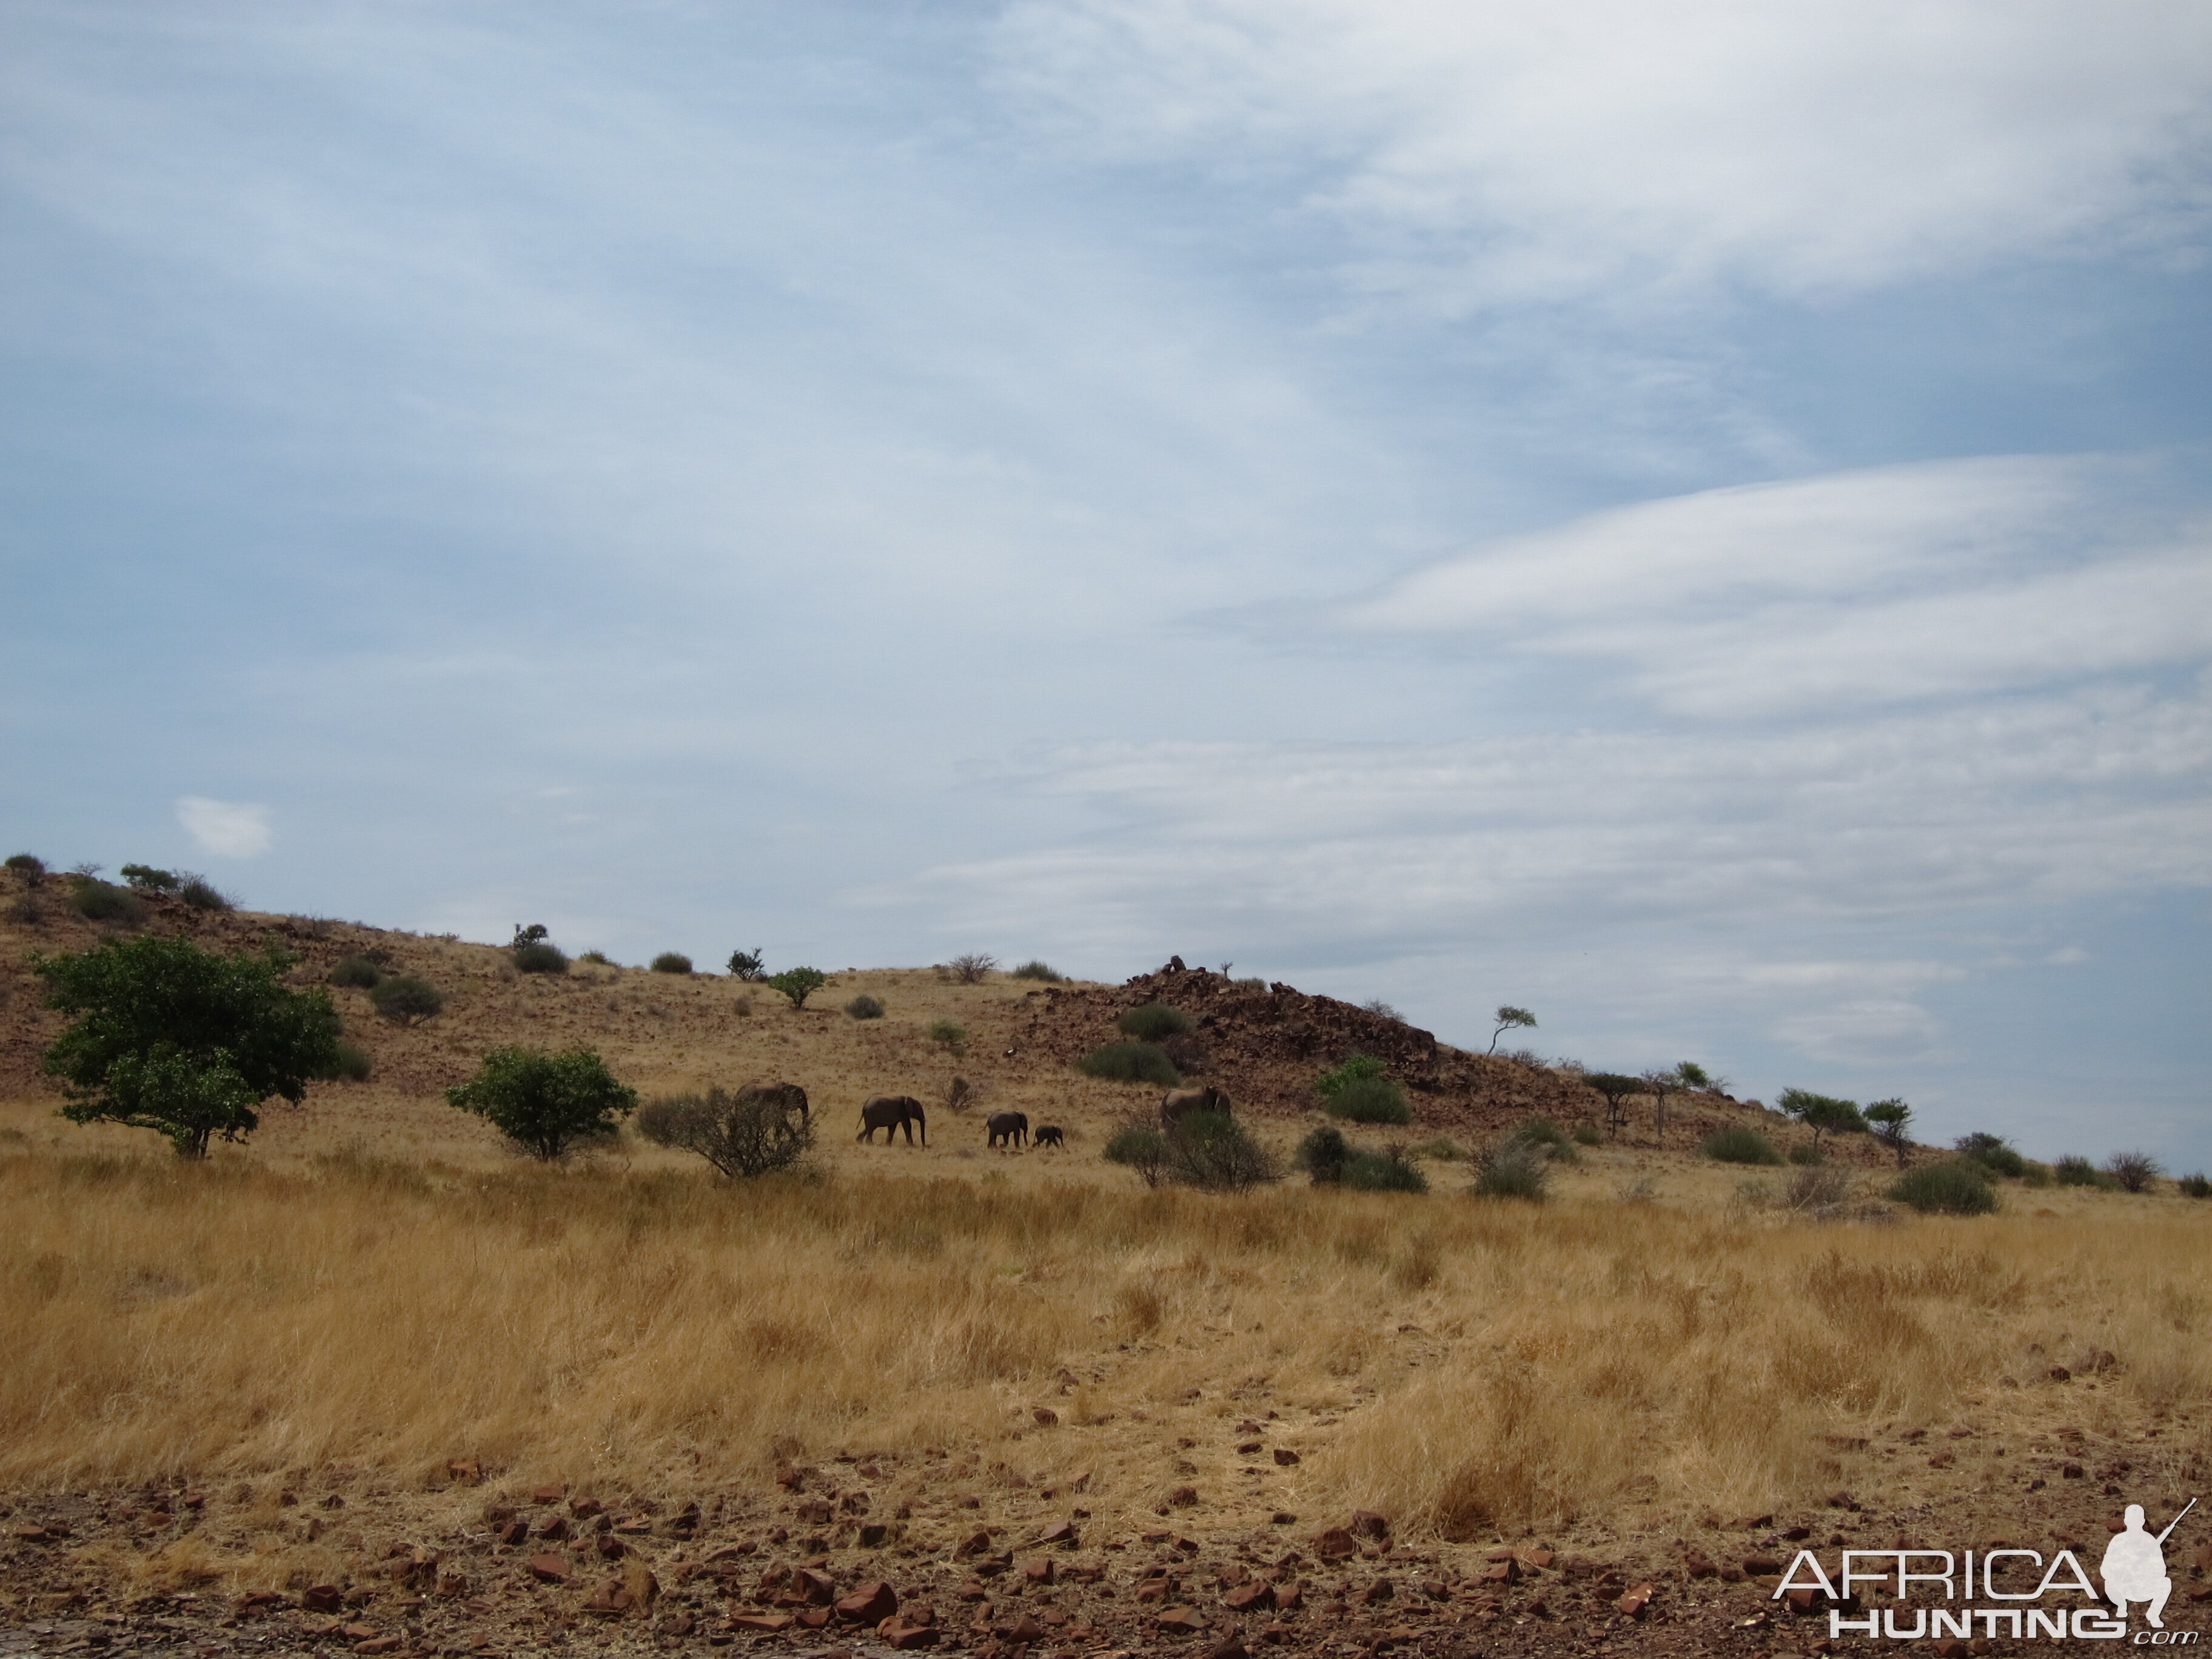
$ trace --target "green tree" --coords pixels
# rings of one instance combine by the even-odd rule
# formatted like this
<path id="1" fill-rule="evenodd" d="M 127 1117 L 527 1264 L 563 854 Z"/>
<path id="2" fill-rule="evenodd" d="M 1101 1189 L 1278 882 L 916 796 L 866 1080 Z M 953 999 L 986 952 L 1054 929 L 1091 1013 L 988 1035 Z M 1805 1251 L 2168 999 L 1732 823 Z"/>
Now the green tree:
<path id="1" fill-rule="evenodd" d="M 1494 1054 L 1498 1042 L 1506 1030 L 1519 1028 L 1534 1029 L 1539 1024 L 1531 1012 L 1524 1008 L 1507 1005 L 1499 1006 L 1495 1012 L 1496 1028 L 1487 1052 Z"/>
<path id="2" fill-rule="evenodd" d="M 1607 1103 L 1607 1127 L 1609 1132 L 1617 1130 L 1625 1124 L 1626 1115 L 1623 1101 L 1645 1091 L 1648 1086 L 1641 1079 L 1608 1073 L 1586 1073 L 1581 1079 L 1585 1085 L 1604 1097 Z"/>
<path id="3" fill-rule="evenodd" d="M 1856 1103 L 1790 1087 L 1778 1097 L 1778 1109 L 1814 1131 L 1814 1146 L 1817 1151 L 1823 1133 L 1866 1133 L 1868 1126 Z"/>
<path id="4" fill-rule="evenodd" d="M 1905 1167 L 1907 1152 L 1911 1144 L 1908 1133 L 1913 1109 L 1900 1098 L 1893 1097 L 1870 1104 L 1863 1114 L 1875 1136 L 1895 1153 L 1899 1170 Z"/>
<path id="5" fill-rule="evenodd" d="M 732 975 L 742 981 L 760 981 L 766 979 L 763 952 L 758 947 L 750 951 L 740 950 L 734 951 L 728 962 L 728 969 Z"/>
<path id="6" fill-rule="evenodd" d="M 337 1065 L 340 1020 L 326 993 L 290 991 L 282 981 L 293 961 L 278 951 L 254 957 L 209 951 L 179 936 L 109 940 L 88 951 L 33 959 L 33 971 L 46 981 L 46 1003 L 72 1019 L 44 1054 L 42 1069 L 62 1080 L 71 1101 L 60 1114 L 76 1123 L 112 1121 L 160 1132 L 185 1158 L 204 1158 L 210 1139 L 240 1141 L 258 1125 L 255 1106 L 275 1095 L 297 1105 L 309 1080 Z"/>
<path id="7" fill-rule="evenodd" d="M 488 1052 L 475 1079 L 445 1091 L 448 1104 L 483 1118 L 531 1155 L 546 1162 L 560 1158 L 576 1141 L 610 1138 L 619 1133 L 618 1119 L 636 1108 L 636 1092 L 614 1079 L 595 1051 L 582 1047 L 556 1054 L 522 1046 L 507 1046 Z"/>
<path id="8" fill-rule="evenodd" d="M 767 983 L 788 999 L 794 1009 L 803 1009 L 809 995 L 829 981 L 827 974 L 811 967 L 795 967 L 768 977 Z"/>

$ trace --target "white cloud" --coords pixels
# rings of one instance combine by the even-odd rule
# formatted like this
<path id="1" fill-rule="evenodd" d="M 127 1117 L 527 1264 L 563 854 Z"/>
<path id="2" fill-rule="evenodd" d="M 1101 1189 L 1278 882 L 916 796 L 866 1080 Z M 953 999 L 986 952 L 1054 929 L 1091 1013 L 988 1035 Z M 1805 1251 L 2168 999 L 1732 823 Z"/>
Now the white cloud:
<path id="1" fill-rule="evenodd" d="M 1813 1059 L 1836 1063 L 1890 1062 L 1925 1054 L 1942 1036 L 1942 1024 L 1920 1006 L 1904 1000 L 1869 1000 L 1850 1001 L 1794 1015 L 1776 1023 L 1771 1032 L 1778 1040 Z"/>
<path id="2" fill-rule="evenodd" d="M 1452 0 L 1017 0 L 1000 29 L 1002 74 L 1045 114 L 1129 159 L 1194 158 L 1228 173 L 1291 173 L 1311 210 L 1341 222 L 1359 243 L 1359 280 L 1453 303 L 1567 298 L 1739 282 L 1797 295 L 1852 290 L 2030 256 L 2194 236 L 2209 205 L 2203 145 L 2212 131 L 2212 14 L 2194 0 L 2132 0 L 2090 9 L 2052 0 L 1864 0 L 1854 6 L 1760 8 L 1723 0 L 1567 0 L 1545 6 L 1468 6 Z"/>
<path id="3" fill-rule="evenodd" d="M 178 820 L 201 850 L 215 857 L 251 859 L 268 851 L 273 841 L 265 805 L 229 802 L 198 796 L 184 796 L 175 804 Z"/>
<path id="4" fill-rule="evenodd" d="M 1667 710 L 1699 716 L 1767 716 L 2042 685 L 2065 678 L 2191 662 L 2212 653 L 2212 522 L 2154 512 L 2129 495 L 2156 482 L 2146 465 L 2101 457 L 1976 459 L 1879 469 L 1711 491 L 1602 513 L 1550 530 L 1480 546 L 1415 570 L 1334 613 L 1340 625 L 1360 632 L 1469 635 L 1526 652 L 1619 663 L 1632 687 Z"/>

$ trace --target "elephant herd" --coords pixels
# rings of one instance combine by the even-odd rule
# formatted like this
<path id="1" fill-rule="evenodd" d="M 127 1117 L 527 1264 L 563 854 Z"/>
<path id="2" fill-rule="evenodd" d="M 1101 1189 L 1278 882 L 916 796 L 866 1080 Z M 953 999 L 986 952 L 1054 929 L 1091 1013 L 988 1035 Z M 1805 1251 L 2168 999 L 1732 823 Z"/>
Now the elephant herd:
<path id="1" fill-rule="evenodd" d="M 921 1145 L 927 1146 L 926 1115 L 921 1102 L 911 1096 L 877 1095 L 863 1103 L 856 1140 L 872 1144 L 877 1129 L 884 1131 L 886 1145 L 893 1144 L 902 1129 L 908 1146 L 916 1145 L 916 1130 L 921 1130 Z M 988 1147 L 1018 1149 L 1025 1144 L 1065 1149 L 1065 1131 L 1057 1125 L 1042 1124 L 1031 1130 L 1027 1115 L 1016 1110 L 992 1114 L 986 1121 Z M 1217 1087 L 1170 1090 L 1163 1097 L 1159 1109 L 1163 1127 L 1172 1131 L 1185 1116 L 1196 1113 L 1229 1114 L 1232 1109 L 1229 1097 Z M 797 1084 L 781 1083 L 771 1085 L 749 1085 L 738 1092 L 740 1102 L 757 1097 L 779 1105 L 806 1120 L 811 1116 L 806 1092 Z"/>

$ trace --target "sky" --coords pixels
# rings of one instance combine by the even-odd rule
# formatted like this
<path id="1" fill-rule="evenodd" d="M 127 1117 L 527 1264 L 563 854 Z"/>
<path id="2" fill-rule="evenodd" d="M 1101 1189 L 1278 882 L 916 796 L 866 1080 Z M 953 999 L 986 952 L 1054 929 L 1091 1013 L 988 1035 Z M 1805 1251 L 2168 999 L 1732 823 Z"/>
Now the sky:
<path id="1" fill-rule="evenodd" d="M 536 921 L 568 949 L 836 968 L 922 964 L 972 950 L 1113 980 L 1182 957 L 1395 1009 L 1449 1042 L 1484 1047 L 1499 1003 L 1534 1010 L 1538 1053 L 1623 1071 L 1696 1060 L 1763 1099 L 1786 1087 L 1912 1103 L 1923 1139 L 1993 1130 L 2041 1157 L 2145 1148 L 2181 1170 L 2212 1153 L 2212 14 L 2197 0 L 1889 0 L 1780 9 L 1711 0 L 1565 0 L 1540 8 L 1383 0 L 263 4 L 0 0 L 0 838 L 49 860 L 201 869 L 250 906 L 497 941 Z"/>

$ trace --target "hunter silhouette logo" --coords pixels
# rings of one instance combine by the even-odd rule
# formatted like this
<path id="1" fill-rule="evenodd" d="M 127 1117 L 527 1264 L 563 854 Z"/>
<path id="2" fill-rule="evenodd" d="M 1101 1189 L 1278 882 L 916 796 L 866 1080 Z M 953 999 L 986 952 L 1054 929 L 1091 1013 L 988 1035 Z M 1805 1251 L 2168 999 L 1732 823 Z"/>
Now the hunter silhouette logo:
<path id="1" fill-rule="evenodd" d="M 2197 1502 L 2194 1498 L 2166 1528 L 2154 1537 L 2144 1530 L 2145 1511 L 2140 1504 L 2129 1504 L 2124 1510 L 2124 1530 L 2112 1537 L 2100 1567 L 2107 1597 L 2118 1609 L 2121 1619 L 2127 1619 L 2130 1601 L 2146 1601 L 2145 1618 L 2154 1628 L 2164 1629 L 2162 1614 L 2173 1585 L 2166 1570 L 2162 1551 L 2166 1540 Z"/>
<path id="2" fill-rule="evenodd" d="M 2166 1630 L 2163 1615 L 2173 1588 L 2163 1558 L 2163 1545 L 2198 1502 L 2194 1497 L 2160 1533 L 2148 1533 L 2142 1505 L 2130 1504 L 2100 1564 L 2102 1595 L 2072 1548 L 2061 1548 L 2046 1560 L 2041 1552 L 1996 1543 L 1984 1551 L 1906 1548 L 1844 1551 L 1832 1576 L 1812 1550 L 1800 1550 L 1772 1594 L 1810 1612 L 1804 1593 L 1814 1590 L 1829 1600 L 1829 1636 L 1858 1635 L 1895 1640 L 1986 1638 L 2017 1640 L 2128 1639 L 2130 1607 L 2141 1602 L 2148 1628 L 2133 1632 L 2133 1645 L 2196 1645 L 2199 1632 Z M 1889 1606 L 1863 1605 L 1858 1598 L 1862 1587 L 1879 1587 Z M 2036 1577 L 2028 1589 L 2019 1574 L 2023 1567 Z"/>

